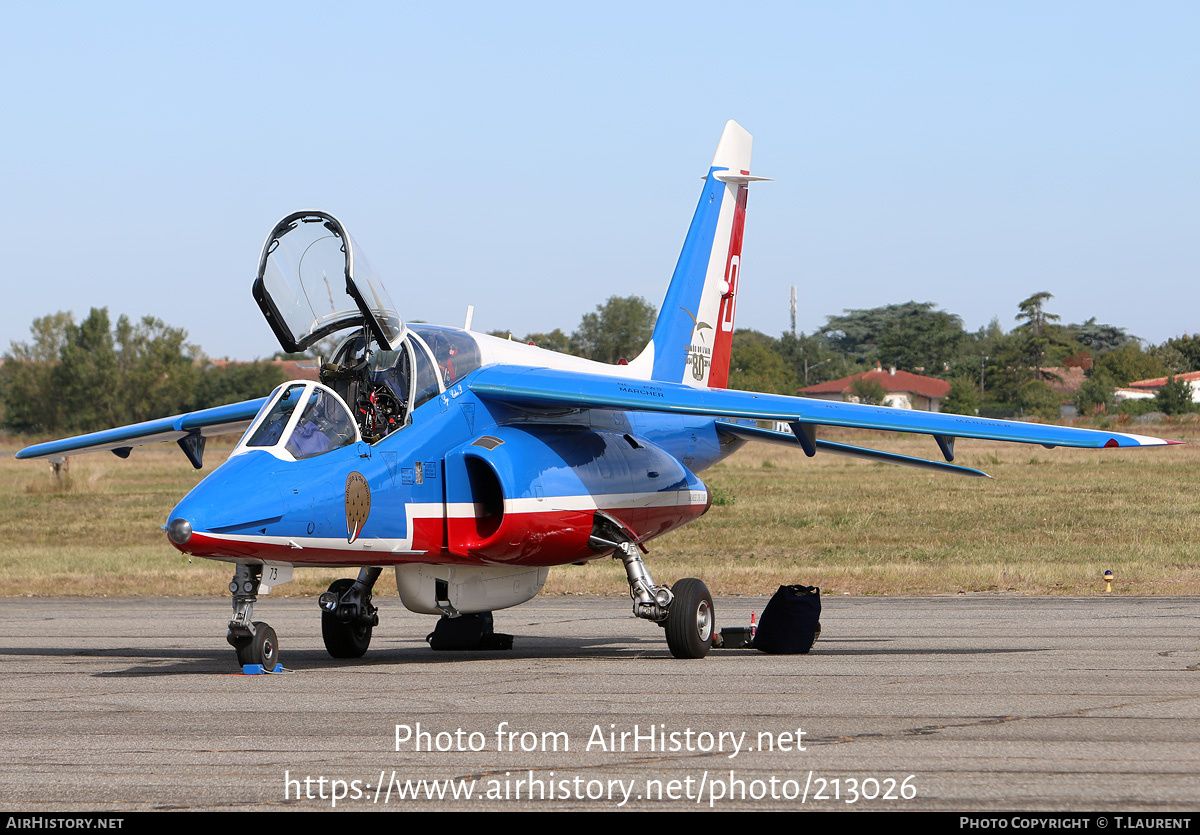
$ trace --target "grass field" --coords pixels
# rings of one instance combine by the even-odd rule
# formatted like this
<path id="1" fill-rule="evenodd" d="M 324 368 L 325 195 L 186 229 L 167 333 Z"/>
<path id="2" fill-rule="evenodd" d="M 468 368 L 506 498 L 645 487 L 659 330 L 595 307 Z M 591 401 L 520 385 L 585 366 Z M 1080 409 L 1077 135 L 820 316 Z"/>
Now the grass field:
<path id="1" fill-rule="evenodd" d="M 1136 431 L 1193 443 L 1167 448 L 1081 451 L 959 440 L 956 462 L 988 471 L 996 480 L 972 479 L 825 455 L 807 460 L 800 451 L 752 444 L 703 476 L 720 500 L 698 523 L 651 542 L 648 566 L 659 583 L 697 575 L 717 594 L 764 594 L 783 582 L 819 585 L 825 594 L 910 594 L 1000 591 L 1045 594 L 1103 594 L 1102 571 L 1114 570 L 1114 593 L 1200 594 L 1200 425 L 1185 423 L 1136 427 Z M 126 461 L 104 453 L 71 458 L 69 484 L 57 486 L 44 462 L 17 462 L 10 454 L 20 443 L 7 441 L 0 462 L 0 596 L 31 595 L 225 594 L 232 569 L 224 564 L 188 559 L 169 546 L 161 529 L 172 506 L 201 477 L 174 446 L 136 452 Z M 618 561 L 602 560 L 582 567 L 552 569 L 546 593 L 626 594 L 625 572 Z M 935 459 L 939 454 L 931 438 L 874 433 L 829 433 L 822 437 Z M 309 569 L 276 592 L 291 595 L 320 593 L 341 572 Z M 206 472 L 229 453 L 210 444 Z M 394 587 L 381 581 L 378 592 L 395 595 Z"/>

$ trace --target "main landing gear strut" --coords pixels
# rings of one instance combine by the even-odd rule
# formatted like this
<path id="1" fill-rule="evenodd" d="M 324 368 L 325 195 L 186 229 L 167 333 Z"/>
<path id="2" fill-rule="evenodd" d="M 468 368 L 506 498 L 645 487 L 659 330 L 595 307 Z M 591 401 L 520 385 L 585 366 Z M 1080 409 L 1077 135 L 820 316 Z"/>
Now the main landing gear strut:
<path id="1" fill-rule="evenodd" d="M 704 658 L 710 650 L 715 629 L 715 614 L 711 595 L 703 582 L 695 577 L 678 580 L 673 587 L 659 586 L 654 583 L 635 544 L 627 541 L 618 544 L 614 556 L 621 559 L 625 567 L 633 600 L 633 611 L 636 616 L 656 622 L 665 629 L 669 649 L 674 657 L 688 659 Z"/>
<path id="2" fill-rule="evenodd" d="M 372 589 L 382 570 L 378 567 L 364 568 L 359 571 L 358 579 L 340 579 L 333 582 L 327 591 L 320 596 L 322 635 L 327 651 L 333 658 L 357 658 L 363 656 L 369 647 L 374 626 L 378 624 L 377 608 L 372 605 Z"/>
<path id="3" fill-rule="evenodd" d="M 279 662 L 279 648 L 275 632 L 267 623 L 253 621 L 253 606 L 256 601 L 262 574 L 262 565 L 239 563 L 229 587 L 233 597 L 234 614 L 228 625 L 227 642 L 236 649 L 239 665 L 262 665 L 265 670 L 273 671 Z"/>

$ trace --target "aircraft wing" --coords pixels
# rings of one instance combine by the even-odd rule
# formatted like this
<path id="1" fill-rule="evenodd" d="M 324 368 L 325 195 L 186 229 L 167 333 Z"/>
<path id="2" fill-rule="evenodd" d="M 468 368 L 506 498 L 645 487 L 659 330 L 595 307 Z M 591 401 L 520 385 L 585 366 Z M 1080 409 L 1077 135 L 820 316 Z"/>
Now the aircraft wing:
<path id="1" fill-rule="evenodd" d="M 939 413 L 722 389 L 698 389 L 679 384 L 574 373 L 550 369 L 498 365 L 479 370 L 466 384 L 482 399 L 527 406 L 601 408 L 706 416 L 716 418 L 742 418 L 789 422 L 797 440 L 811 457 L 816 451 L 815 427 L 835 426 L 933 435 L 947 460 L 953 460 L 953 442 L 957 437 L 1037 444 L 1050 448 L 1058 446 L 1089 448 L 1150 446 L 1179 442 L 1125 433 Z"/>
<path id="2" fill-rule="evenodd" d="M 127 457 L 132 447 L 154 443 L 176 441 L 198 470 L 203 453 L 203 439 L 213 435 L 244 432 L 269 397 L 257 399 L 144 422 L 31 446 L 19 451 L 15 457 L 19 459 L 47 458 L 60 460 L 70 454 L 108 450 L 121 457 Z"/>

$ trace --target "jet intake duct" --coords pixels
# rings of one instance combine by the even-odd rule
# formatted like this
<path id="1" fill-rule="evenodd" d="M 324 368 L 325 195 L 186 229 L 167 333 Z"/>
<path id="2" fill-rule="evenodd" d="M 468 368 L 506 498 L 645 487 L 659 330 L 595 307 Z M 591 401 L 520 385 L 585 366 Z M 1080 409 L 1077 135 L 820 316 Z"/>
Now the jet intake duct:
<path id="1" fill-rule="evenodd" d="M 642 542 L 700 516 L 710 505 L 709 491 L 697 477 L 659 447 L 631 436 L 579 426 L 513 425 L 494 428 L 446 456 L 447 542 L 450 552 L 492 564 L 555 565 L 594 559 L 608 552 L 596 548 L 596 516 L 617 521 L 629 541 Z"/>

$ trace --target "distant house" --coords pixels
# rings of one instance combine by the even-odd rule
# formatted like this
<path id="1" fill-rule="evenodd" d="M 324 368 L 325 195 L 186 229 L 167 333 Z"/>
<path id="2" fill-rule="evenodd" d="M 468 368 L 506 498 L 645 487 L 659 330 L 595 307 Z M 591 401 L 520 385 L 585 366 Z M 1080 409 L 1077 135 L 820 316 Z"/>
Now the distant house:
<path id="1" fill-rule="evenodd" d="M 936 412 L 940 411 L 941 401 L 949 394 L 951 386 L 947 381 L 898 370 L 893 367 L 885 371 L 879 367 L 875 370 L 798 389 L 798 394 L 819 399 L 853 402 L 858 402 L 858 398 L 854 396 L 851 386 L 857 378 L 878 382 L 886 393 L 883 405 L 895 408 Z"/>
<path id="2" fill-rule="evenodd" d="M 260 360 L 260 364 L 278 366 L 283 372 L 287 380 L 319 380 L 319 366 L 317 360 Z M 209 359 L 203 361 L 206 367 L 213 368 L 222 368 L 235 365 L 247 365 L 252 363 L 247 363 L 222 359 Z"/>
<path id="3" fill-rule="evenodd" d="M 1127 387 L 1115 390 L 1117 401 L 1139 399 L 1150 399 L 1156 396 L 1158 392 L 1168 381 L 1168 376 L 1130 382 Z M 1176 380 L 1186 382 L 1191 388 L 1193 402 L 1200 402 L 1200 371 L 1174 375 Z"/>
<path id="4" fill-rule="evenodd" d="M 288 380 L 319 380 L 319 363 L 315 360 L 269 360 L 270 364 L 279 366 L 284 372 Z"/>
<path id="5" fill-rule="evenodd" d="M 1047 383 L 1053 391 L 1062 398 L 1060 413 L 1063 418 L 1072 418 L 1077 416 L 1076 398 L 1081 387 L 1086 380 L 1086 365 L 1076 364 L 1069 364 L 1062 367 L 1049 367 L 1040 369 L 1043 381 Z"/>
<path id="6" fill-rule="evenodd" d="M 1085 368 L 1077 366 L 1041 368 L 1043 379 L 1050 387 L 1054 391 L 1065 399 L 1072 400 L 1076 397 L 1080 388 L 1087 379 Z"/>

